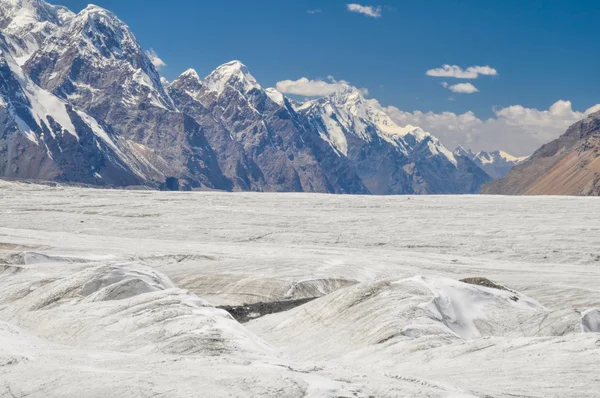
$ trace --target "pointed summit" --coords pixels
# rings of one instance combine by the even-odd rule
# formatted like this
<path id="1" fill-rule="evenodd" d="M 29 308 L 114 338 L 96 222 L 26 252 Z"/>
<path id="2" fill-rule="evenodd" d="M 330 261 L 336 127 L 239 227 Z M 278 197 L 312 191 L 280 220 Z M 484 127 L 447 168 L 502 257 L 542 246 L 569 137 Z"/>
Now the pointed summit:
<path id="1" fill-rule="evenodd" d="M 239 61 L 235 60 L 224 64 L 220 66 L 208 76 L 204 80 L 204 82 L 211 91 L 215 91 L 219 95 L 224 91 L 227 86 L 230 86 L 244 94 L 255 88 L 261 89 L 261 87 L 253 76 L 249 72 L 246 66 Z"/>
<path id="2" fill-rule="evenodd" d="M 167 87 L 170 89 L 181 90 L 185 92 L 189 95 L 196 99 L 202 94 L 204 86 L 198 74 L 194 69 L 190 68 L 184 72 Z"/>
<path id="3" fill-rule="evenodd" d="M 200 78 L 197 72 L 192 68 L 190 68 L 188 69 L 180 75 L 180 78 L 192 78 L 196 80 L 200 81 Z"/>
<path id="4" fill-rule="evenodd" d="M 458 145 L 454 151 L 454 154 L 457 156 L 463 156 L 468 158 L 472 160 L 475 156 L 476 156 L 474 152 L 469 149 L 466 149 L 460 145 L 459 146 Z"/>
<path id="5" fill-rule="evenodd" d="M 52 36 L 65 24 L 76 15 L 64 7 L 51 5 L 41 0 L 0 0 L 0 25 L 2 33 L 5 37 L 8 37 L 11 44 L 9 50 L 19 65 L 23 65 L 40 46 L 45 42 L 48 37 Z"/>
<path id="6" fill-rule="evenodd" d="M 77 14 L 74 18 L 69 30 L 65 32 L 63 39 L 66 42 L 71 41 L 73 37 L 82 37 L 92 45 L 104 58 L 131 59 L 137 58 L 143 52 L 137 40 L 126 24 L 110 11 L 95 5 L 89 5 Z"/>

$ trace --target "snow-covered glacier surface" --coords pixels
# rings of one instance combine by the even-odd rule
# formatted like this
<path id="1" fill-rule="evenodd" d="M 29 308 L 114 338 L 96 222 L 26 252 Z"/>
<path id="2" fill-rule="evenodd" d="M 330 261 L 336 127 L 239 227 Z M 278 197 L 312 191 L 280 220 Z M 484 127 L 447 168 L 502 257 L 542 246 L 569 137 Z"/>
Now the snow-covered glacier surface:
<path id="1" fill-rule="evenodd" d="M 164 396 L 176 397 L 599 397 L 600 379 L 600 202 L 596 198 L 460 196 L 395 197 L 196 192 L 192 193 L 102 190 L 0 182 L 0 397 Z M 251 308 L 248 322 L 238 323 L 223 307 Z"/>

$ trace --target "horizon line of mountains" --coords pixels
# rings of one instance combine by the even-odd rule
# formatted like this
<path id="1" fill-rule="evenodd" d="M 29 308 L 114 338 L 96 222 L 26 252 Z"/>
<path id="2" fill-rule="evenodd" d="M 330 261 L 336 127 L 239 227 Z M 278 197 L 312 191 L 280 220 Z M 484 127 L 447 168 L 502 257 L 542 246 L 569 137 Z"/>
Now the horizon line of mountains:
<path id="1" fill-rule="evenodd" d="M 128 27 L 110 11 L 91 5 L 76 14 L 64 7 L 51 5 L 41 0 L 0 0 L 0 177 L 123 187 L 136 186 L 169 189 L 215 189 L 231 191 L 276 191 L 363 194 L 451 194 L 478 193 L 484 184 L 505 176 L 513 166 L 529 164 L 536 159 L 515 158 L 501 151 L 474 153 L 459 147 L 451 152 L 435 137 L 416 126 L 399 126 L 382 110 L 377 101 L 364 98 L 354 87 L 343 85 L 332 95 L 300 103 L 289 99 L 273 88 L 263 88 L 240 61 L 223 64 L 202 80 L 192 68 L 169 84 L 165 83 Z"/>

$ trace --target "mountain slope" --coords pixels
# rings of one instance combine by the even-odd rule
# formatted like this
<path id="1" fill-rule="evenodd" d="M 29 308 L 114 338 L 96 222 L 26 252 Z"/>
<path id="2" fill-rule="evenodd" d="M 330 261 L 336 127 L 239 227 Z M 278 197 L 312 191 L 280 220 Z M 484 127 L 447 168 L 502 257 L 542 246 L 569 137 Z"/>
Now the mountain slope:
<path id="1" fill-rule="evenodd" d="M 203 80 L 192 70 L 186 72 L 170 85 L 165 84 L 130 29 L 110 11 L 91 5 L 76 14 L 63 7 L 50 5 L 41 0 L 0 0 L 0 26 L 5 37 L 2 48 L 12 58 L 10 72 L 22 75 L 21 87 L 37 87 L 20 107 L 34 119 L 25 129 L 18 126 L 25 117 L 13 118 L 19 98 L 10 96 L 12 88 L 5 88 L 3 102 L 9 105 L 4 113 L 10 115 L 1 125 L 8 141 L 18 129 L 17 141 L 5 145 L 2 167 L 6 176 L 70 181 L 121 186 L 135 184 L 176 189 L 211 188 L 229 190 L 279 191 L 376 194 L 475 193 L 489 177 L 466 157 L 455 156 L 434 137 L 417 127 L 396 125 L 374 100 L 367 100 L 356 90 L 348 86 L 325 98 L 295 105 L 273 88 L 264 89 L 241 62 L 233 61 L 222 65 Z M 20 149 L 29 153 L 18 161 L 13 159 Z M 46 145 L 58 135 L 64 143 Z M 64 153 L 68 141 L 78 149 Z M 33 146 L 40 143 L 49 148 L 45 152 Z M 45 107 L 38 106 L 42 97 L 47 99 Z"/>
<path id="2" fill-rule="evenodd" d="M 213 188 L 230 189 L 230 184 L 220 171 L 215 155 L 198 125 L 188 116 L 178 111 L 165 91 L 157 72 L 128 27 L 112 13 L 99 7 L 90 5 L 79 13 L 66 18 L 37 22 L 53 27 L 43 42 L 23 64 L 23 68 L 36 84 L 109 126 L 114 133 L 114 144 L 143 175 L 143 181 L 149 185 L 158 186 L 169 177 L 174 177 L 182 180 L 182 186 L 191 188 L 205 186 Z M 24 0 L 34 7 L 41 8 L 49 7 L 45 2 L 36 0 Z M 25 38 L 11 35 L 12 43 Z M 12 2 L 17 0 L 2 0 L 3 4 Z M 23 34 L 23 30 L 15 29 L 16 34 Z M 39 11 L 30 15 L 44 15 Z"/>
<path id="3" fill-rule="evenodd" d="M 273 89 L 263 89 L 240 61 L 232 61 L 219 67 L 202 81 L 193 70 L 187 71 L 169 86 L 169 92 L 179 109 L 193 117 L 202 127 L 208 139 L 218 154 L 220 167 L 240 190 L 292 191 L 343 193 L 369 193 L 345 158 L 338 157 L 333 149 L 321 140 L 309 129 L 284 97 Z"/>
<path id="4" fill-rule="evenodd" d="M 5 50 L 8 45 L 0 33 L 0 176 L 14 178 L 72 181 L 101 185 L 135 185 L 141 181 L 137 171 L 128 164 L 126 159 L 113 142 L 112 134 L 97 121 L 83 112 L 74 109 L 71 105 L 39 87 L 29 79 L 9 53 Z"/>
<path id="5" fill-rule="evenodd" d="M 454 152 L 455 155 L 460 156 L 465 156 L 470 159 L 493 179 L 497 179 L 506 176 L 511 169 L 516 165 L 521 163 L 527 159 L 527 157 L 516 157 L 500 150 L 490 152 L 482 151 L 475 153 L 469 149 L 464 148 L 459 146 Z"/>
<path id="6" fill-rule="evenodd" d="M 380 108 L 375 101 L 365 99 L 359 91 L 349 86 L 343 86 L 340 90 L 324 98 L 297 105 L 296 110 L 307 119 L 323 140 L 327 142 L 335 149 L 339 156 L 347 157 L 354 165 L 361 178 L 370 191 L 375 194 L 473 193 L 478 191 L 479 187 L 489 180 L 488 176 L 468 159 L 463 157 L 456 157 L 449 151 L 433 136 L 417 127 L 411 126 L 402 127 L 395 124 Z"/>
<path id="7" fill-rule="evenodd" d="M 482 194 L 533 195 L 600 195 L 600 112 L 596 112 L 570 127 L 561 137 L 541 147 L 525 162 L 513 168 L 505 178 L 491 182 L 482 188 Z"/>

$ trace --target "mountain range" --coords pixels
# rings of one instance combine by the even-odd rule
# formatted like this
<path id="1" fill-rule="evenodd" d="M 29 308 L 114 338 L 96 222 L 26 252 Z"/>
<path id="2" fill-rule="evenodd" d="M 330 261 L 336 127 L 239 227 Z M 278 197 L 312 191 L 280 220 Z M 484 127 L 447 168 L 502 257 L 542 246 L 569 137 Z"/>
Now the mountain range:
<path id="1" fill-rule="evenodd" d="M 91 5 L 76 14 L 63 7 L 51 5 L 41 0 L 0 0 L 0 177 L 62 181 L 97 185 L 167 187 L 174 189 L 199 189 L 385 194 L 475 193 L 491 178 L 469 158 L 449 151 L 433 136 L 417 127 L 396 125 L 374 100 L 366 99 L 358 90 L 346 85 L 327 97 L 300 103 L 292 101 L 273 88 L 263 88 L 240 61 L 223 64 L 202 80 L 194 70 L 188 70 L 170 84 L 166 85 L 129 28 L 110 11 Z"/>
<path id="2" fill-rule="evenodd" d="M 469 149 L 466 149 L 460 146 L 455 149 L 454 154 L 457 156 L 463 156 L 467 157 L 488 174 L 493 180 L 505 177 L 513 167 L 521 163 L 527 159 L 527 157 L 515 157 L 503 151 L 499 150 L 489 152 L 485 151 L 480 151 L 476 153 Z"/>

